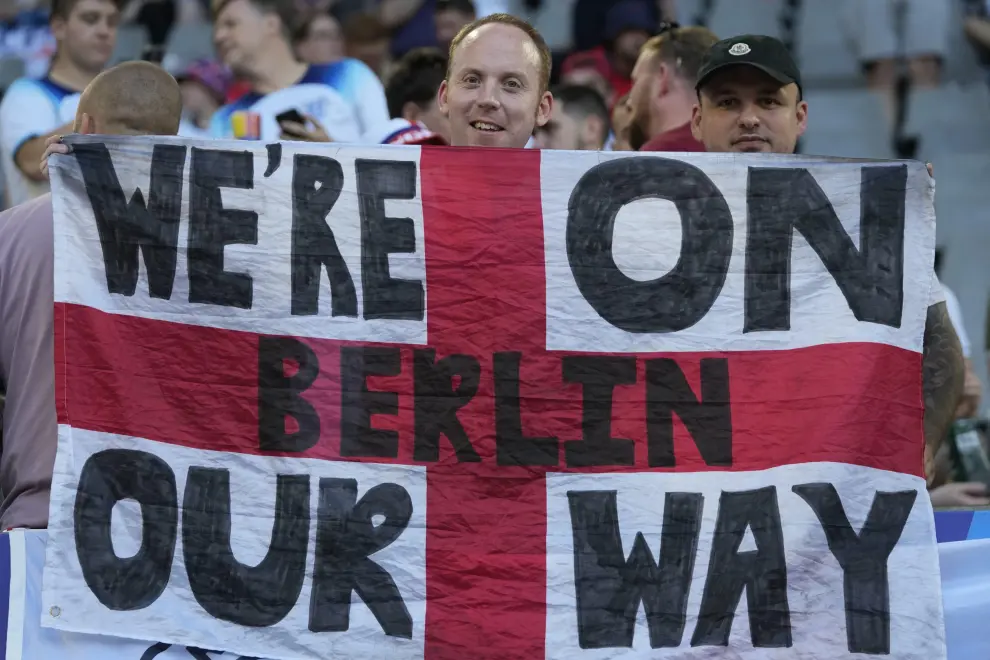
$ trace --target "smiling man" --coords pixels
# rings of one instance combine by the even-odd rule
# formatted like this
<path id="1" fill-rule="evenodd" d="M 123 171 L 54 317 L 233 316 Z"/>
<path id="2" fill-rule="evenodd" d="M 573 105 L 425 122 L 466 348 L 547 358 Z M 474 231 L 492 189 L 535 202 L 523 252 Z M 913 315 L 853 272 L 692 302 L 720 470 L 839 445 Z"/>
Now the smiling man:
<path id="1" fill-rule="evenodd" d="M 525 21 L 506 14 L 493 14 L 466 25 L 451 42 L 447 75 L 438 92 L 438 101 L 441 112 L 450 120 L 451 146 L 471 146 L 524 148 L 538 126 L 543 127 L 550 118 L 554 99 L 548 90 L 551 62 L 550 50 L 542 36 Z"/>

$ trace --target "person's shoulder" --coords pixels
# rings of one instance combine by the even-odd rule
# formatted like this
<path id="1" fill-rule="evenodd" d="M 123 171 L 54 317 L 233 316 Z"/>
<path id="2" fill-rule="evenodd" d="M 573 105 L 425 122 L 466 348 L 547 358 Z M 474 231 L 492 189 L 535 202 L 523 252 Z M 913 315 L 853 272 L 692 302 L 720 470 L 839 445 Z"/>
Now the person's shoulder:
<path id="1" fill-rule="evenodd" d="M 240 110 L 244 110 L 248 109 L 263 97 L 253 92 L 248 92 L 236 99 L 221 106 L 217 109 L 216 113 L 228 114 Z"/>
<path id="2" fill-rule="evenodd" d="M 8 86 L 3 95 L 3 99 L 0 104 L 4 105 L 8 105 L 22 102 L 27 96 L 46 94 L 41 79 L 24 77 L 15 80 Z"/>
<path id="3" fill-rule="evenodd" d="M 643 152 L 705 152 L 706 150 L 703 144 L 695 139 L 690 134 L 686 135 L 680 132 L 671 131 L 656 136 L 643 145 L 639 150 Z"/>
<path id="4" fill-rule="evenodd" d="M 320 82 L 333 86 L 338 86 L 346 82 L 364 79 L 371 79 L 378 80 L 377 76 L 365 63 L 358 59 L 346 57 L 331 63 L 311 65 L 306 77 L 308 82 Z"/>
<path id="5" fill-rule="evenodd" d="M 36 246 L 43 247 L 52 243 L 53 227 L 52 194 L 47 193 L 38 197 L 0 212 L 0 262 L 12 262 L 13 260 L 1 255 L 18 256 L 26 256 L 28 251 Z"/>

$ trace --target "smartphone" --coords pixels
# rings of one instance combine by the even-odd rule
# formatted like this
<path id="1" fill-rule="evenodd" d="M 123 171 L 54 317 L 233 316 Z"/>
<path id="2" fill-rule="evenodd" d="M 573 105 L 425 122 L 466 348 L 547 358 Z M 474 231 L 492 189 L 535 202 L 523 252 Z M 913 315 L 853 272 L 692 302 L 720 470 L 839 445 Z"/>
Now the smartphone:
<path id="1" fill-rule="evenodd" d="M 305 125 L 305 119 L 299 111 L 295 109 L 291 109 L 276 115 L 276 122 L 280 124 L 284 122 L 293 122 Z"/>

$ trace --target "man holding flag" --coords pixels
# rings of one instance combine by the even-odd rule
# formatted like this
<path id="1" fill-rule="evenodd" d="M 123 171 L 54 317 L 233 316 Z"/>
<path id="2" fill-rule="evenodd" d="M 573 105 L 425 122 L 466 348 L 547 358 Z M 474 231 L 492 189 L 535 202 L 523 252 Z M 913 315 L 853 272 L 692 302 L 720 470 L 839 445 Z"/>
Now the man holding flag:
<path id="1" fill-rule="evenodd" d="M 702 64 L 696 85 L 698 100 L 693 110 L 692 129 L 694 136 L 711 152 L 762 153 L 793 154 L 798 140 L 808 125 L 808 103 L 803 99 L 800 72 L 785 45 L 772 37 L 757 35 L 743 35 L 726 39 L 713 45 Z M 964 365 L 960 343 L 947 312 L 944 295 L 937 279 L 933 278 L 924 339 L 923 371 L 924 415 L 926 451 L 934 455 L 947 432 L 962 394 Z"/>

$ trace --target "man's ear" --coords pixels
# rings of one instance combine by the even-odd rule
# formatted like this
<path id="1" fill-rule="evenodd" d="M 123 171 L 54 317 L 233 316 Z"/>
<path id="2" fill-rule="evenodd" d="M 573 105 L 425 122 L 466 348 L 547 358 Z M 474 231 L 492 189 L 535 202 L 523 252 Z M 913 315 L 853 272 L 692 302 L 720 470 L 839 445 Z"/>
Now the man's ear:
<path id="1" fill-rule="evenodd" d="M 537 109 L 536 122 L 536 126 L 539 127 L 545 126 L 551 118 L 554 100 L 552 94 L 548 91 L 544 92 Z"/>
<path id="2" fill-rule="evenodd" d="M 56 42 L 64 40 L 66 32 L 66 20 L 60 17 L 53 17 L 50 23 L 50 30 L 53 37 Z"/>
<path id="3" fill-rule="evenodd" d="M 84 135 L 97 134 L 96 121 L 87 113 L 83 112 L 80 115 L 76 132 Z"/>
<path id="4" fill-rule="evenodd" d="M 441 112 L 445 117 L 449 117 L 449 107 L 447 101 L 447 81 L 443 80 L 439 86 L 437 100 L 438 106 Z"/>
<path id="5" fill-rule="evenodd" d="M 703 142 L 701 135 L 701 118 L 702 120 L 701 112 L 700 101 L 693 106 L 691 124 L 692 135 L 698 142 Z"/>
<path id="6" fill-rule="evenodd" d="M 797 105 L 798 135 L 799 137 L 805 133 L 807 127 L 808 111 L 808 104 L 804 101 L 800 101 Z"/>

